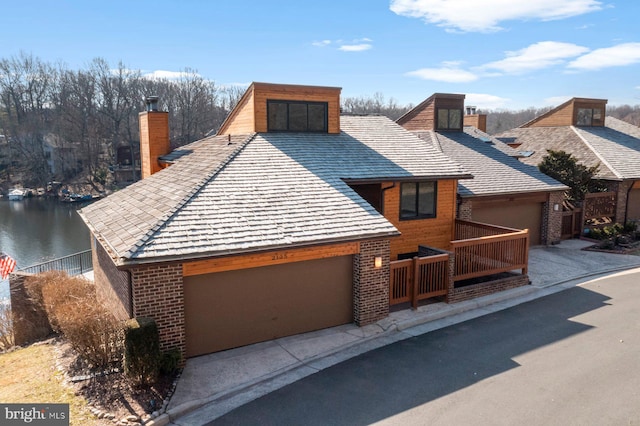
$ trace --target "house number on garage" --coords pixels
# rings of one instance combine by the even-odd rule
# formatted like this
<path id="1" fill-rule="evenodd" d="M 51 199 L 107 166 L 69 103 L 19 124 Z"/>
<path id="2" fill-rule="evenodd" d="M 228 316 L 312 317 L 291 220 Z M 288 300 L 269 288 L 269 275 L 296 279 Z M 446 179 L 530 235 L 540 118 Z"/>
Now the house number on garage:
<path id="1" fill-rule="evenodd" d="M 272 260 L 280 260 L 287 259 L 288 257 L 288 253 L 276 253 L 272 255 Z"/>

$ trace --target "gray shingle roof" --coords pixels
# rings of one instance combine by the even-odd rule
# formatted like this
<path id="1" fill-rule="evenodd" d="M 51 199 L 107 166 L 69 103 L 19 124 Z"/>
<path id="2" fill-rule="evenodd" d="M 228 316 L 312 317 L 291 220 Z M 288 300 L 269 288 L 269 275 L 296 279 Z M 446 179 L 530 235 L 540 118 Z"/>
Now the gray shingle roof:
<path id="1" fill-rule="evenodd" d="M 341 117 L 342 134 L 334 135 L 307 133 L 262 133 L 231 145 L 226 145 L 226 136 L 205 139 L 164 157 L 175 164 L 82 210 L 82 216 L 89 225 L 112 249 L 122 263 L 204 257 L 327 242 L 354 240 L 398 233 L 395 227 L 350 188 L 342 179 L 429 179 L 470 177 L 462 167 L 385 117 Z"/>
<path id="2" fill-rule="evenodd" d="M 576 127 L 575 130 L 600 158 L 602 163 L 601 168 L 605 166 L 615 174 L 619 179 L 640 179 L 640 128 L 611 117 L 606 117 L 605 122 L 605 127 Z"/>
<path id="3" fill-rule="evenodd" d="M 509 156 L 518 158 L 522 156 L 519 150 L 517 150 L 498 140 L 494 137 L 485 132 L 484 132 L 473 126 L 464 126 L 463 131 L 467 134 L 471 136 L 484 142 L 489 141 L 493 143 L 493 148 L 498 150 Z"/>
<path id="4" fill-rule="evenodd" d="M 601 179 L 615 180 L 630 179 L 640 179 L 640 128 L 611 117 L 606 117 L 604 127 L 576 127 L 572 126 L 516 128 L 497 135 L 498 139 L 503 141 L 507 140 L 522 143 L 518 150 L 527 150 L 534 151 L 533 156 L 521 159 L 524 163 L 535 165 L 539 164 L 547 153 L 547 149 L 560 150 L 570 153 L 580 162 L 588 166 L 593 166 L 599 164 L 599 171 L 596 176 Z"/>
<path id="5" fill-rule="evenodd" d="M 438 133 L 432 132 L 419 133 L 423 139 L 440 147 L 445 154 L 461 164 L 473 174 L 474 178 L 470 180 L 466 180 L 458 182 L 458 194 L 463 197 L 482 196 L 538 192 L 555 191 L 568 189 L 566 186 L 542 173 L 536 167 L 522 163 L 499 148 L 502 144 L 498 142 L 488 142 L 478 138 L 474 133 L 446 132 Z"/>
<path id="6" fill-rule="evenodd" d="M 561 127 L 540 127 L 516 128 L 496 135 L 498 140 L 521 143 L 517 150 L 526 151 L 532 151 L 533 155 L 520 159 L 523 163 L 535 166 L 539 165 L 543 158 L 548 154 L 547 150 L 564 151 L 572 154 L 579 162 L 588 166 L 600 165 L 599 171 L 597 177 L 604 179 L 617 179 L 617 175 L 604 165 L 599 157 L 584 142 L 574 130 L 573 126 L 565 126 Z"/>

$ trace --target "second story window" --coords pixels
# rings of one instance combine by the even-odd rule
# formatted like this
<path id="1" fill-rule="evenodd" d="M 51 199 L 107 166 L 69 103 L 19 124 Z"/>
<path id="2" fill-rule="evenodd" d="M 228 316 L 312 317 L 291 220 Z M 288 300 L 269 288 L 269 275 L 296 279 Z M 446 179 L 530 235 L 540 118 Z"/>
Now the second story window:
<path id="1" fill-rule="evenodd" d="M 436 130 L 462 130 L 462 109 L 447 109 L 441 108 L 437 110 L 437 123 Z"/>
<path id="2" fill-rule="evenodd" d="M 400 216 L 400 220 L 411 219 L 432 218 L 436 217 L 436 204 L 437 182 L 407 182 L 401 184 Z"/>
<path id="3" fill-rule="evenodd" d="M 328 132 L 327 113 L 328 106 L 326 102 L 308 102 L 269 100 L 267 102 L 267 111 L 268 131 L 314 132 Z"/>
<path id="4" fill-rule="evenodd" d="M 577 108 L 577 126 L 594 126 L 603 125 L 602 109 L 597 108 Z"/>

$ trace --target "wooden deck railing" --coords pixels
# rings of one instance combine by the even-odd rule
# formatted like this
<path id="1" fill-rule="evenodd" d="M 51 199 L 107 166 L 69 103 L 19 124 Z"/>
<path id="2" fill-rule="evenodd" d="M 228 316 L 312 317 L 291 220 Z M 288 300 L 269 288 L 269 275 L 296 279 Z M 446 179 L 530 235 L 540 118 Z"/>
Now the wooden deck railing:
<path id="1" fill-rule="evenodd" d="M 456 236 L 458 240 L 450 242 L 455 257 L 454 276 L 454 281 L 485 276 L 518 269 L 521 269 L 523 274 L 527 274 L 528 262 L 529 230 L 519 230 L 471 222 L 456 220 Z"/>
<path id="2" fill-rule="evenodd" d="M 496 235 L 502 235 L 522 231 L 517 229 L 488 224 L 477 222 L 455 219 L 455 240 L 461 240 L 472 239 L 482 237 Z"/>
<path id="3" fill-rule="evenodd" d="M 439 296 L 446 295 L 448 290 L 449 274 L 449 254 L 443 254 L 419 258 L 415 258 L 391 262 L 390 275 L 390 306 L 401 303 L 410 302 L 413 308 L 417 308 L 418 301 L 429 298 Z"/>

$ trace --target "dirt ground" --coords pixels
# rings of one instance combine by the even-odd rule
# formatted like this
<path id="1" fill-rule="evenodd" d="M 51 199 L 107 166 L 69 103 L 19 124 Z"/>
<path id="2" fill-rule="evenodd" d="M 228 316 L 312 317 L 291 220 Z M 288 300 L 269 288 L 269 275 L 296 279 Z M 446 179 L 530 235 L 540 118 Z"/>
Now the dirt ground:
<path id="1" fill-rule="evenodd" d="M 87 364 L 80 359 L 68 343 L 56 339 L 57 367 L 65 372 L 67 384 L 73 388 L 75 393 L 85 399 L 94 413 L 104 419 L 96 424 L 111 424 L 115 421 L 130 418 L 130 425 L 145 420 L 153 413 L 161 410 L 174 386 L 175 377 L 161 377 L 156 384 L 148 386 L 137 386 L 125 377 L 122 371 L 113 371 L 106 374 L 100 374 L 92 371 Z"/>

